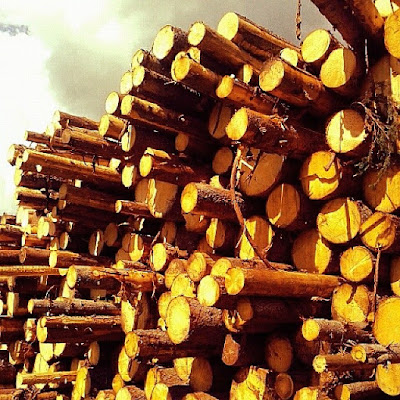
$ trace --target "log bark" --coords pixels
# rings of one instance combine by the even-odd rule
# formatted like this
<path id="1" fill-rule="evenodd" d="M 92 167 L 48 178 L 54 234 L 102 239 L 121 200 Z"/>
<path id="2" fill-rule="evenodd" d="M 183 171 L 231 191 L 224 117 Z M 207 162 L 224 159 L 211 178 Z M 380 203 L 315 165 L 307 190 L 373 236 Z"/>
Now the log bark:
<path id="1" fill-rule="evenodd" d="M 64 128 L 72 127 L 83 128 L 89 130 L 98 130 L 99 123 L 88 118 L 84 117 L 76 116 L 62 111 L 56 110 L 53 115 L 52 121 L 60 124 Z"/>

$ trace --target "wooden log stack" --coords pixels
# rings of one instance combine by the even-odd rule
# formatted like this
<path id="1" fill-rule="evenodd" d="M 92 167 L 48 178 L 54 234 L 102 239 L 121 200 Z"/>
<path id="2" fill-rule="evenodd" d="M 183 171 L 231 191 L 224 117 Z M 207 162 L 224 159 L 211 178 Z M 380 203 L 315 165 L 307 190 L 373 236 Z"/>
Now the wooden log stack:
<path id="1" fill-rule="evenodd" d="M 133 55 L 131 67 L 121 78 L 121 88 L 107 96 L 104 113 L 99 122 L 57 111 L 44 133 L 27 131 L 24 138 L 34 146 L 13 145 L 7 159 L 15 168 L 16 198 L 19 204 L 16 216 L 3 215 L 0 222 L 0 400 L 29 399 L 159 400 L 164 399 L 231 400 L 254 399 L 381 399 L 400 396 L 400 168 L 398 130 L 400 95 L 398 80 L 400 62 L 397 3 L 347 0 L 312 0 L 347 42 L 341 42 L 325 29 L 314 31 L 297 47 L 234 12 L 224 15 L 216 30 L 198 21 L 186 31 L 168 24 L 157 33 L 151 51 L 139 50 Z"/>

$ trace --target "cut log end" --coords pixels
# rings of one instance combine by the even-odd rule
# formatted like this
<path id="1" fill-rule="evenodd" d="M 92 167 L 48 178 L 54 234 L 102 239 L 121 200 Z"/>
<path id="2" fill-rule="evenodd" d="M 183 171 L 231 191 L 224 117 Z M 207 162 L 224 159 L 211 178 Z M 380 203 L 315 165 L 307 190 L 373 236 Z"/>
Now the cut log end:
<path id="1" fill-rule="evenodd" d="M 308 341 L 313 341 L 317 339 L 319 335 L 320 331 L 320 328 L 318 323 L 312 319 L 308 319 L 303 322 L 302 327 L 302 334 L 304 338 Z"/>
<path id="2" fill-rule="evenodd" d="M 190 308 L 187 300 L 181 296 L 177 297 L 170 302 L 167 312 L 167 316 L 166 320 L 167 324 L 167 332 L 169 337 L 174 344 L 178 344 L 183 342 L 188 336 L 190 329 Z"/>
<path id="3" fill-rule="evenodd" d="M 223 16 L 219 22 L 217 29 L 217 32 L 227 39 L 231 40 L 235 37 L 238 32 L 239 28 L 239 19 L 238 15 L 233 12 L 228 12 Z"/>

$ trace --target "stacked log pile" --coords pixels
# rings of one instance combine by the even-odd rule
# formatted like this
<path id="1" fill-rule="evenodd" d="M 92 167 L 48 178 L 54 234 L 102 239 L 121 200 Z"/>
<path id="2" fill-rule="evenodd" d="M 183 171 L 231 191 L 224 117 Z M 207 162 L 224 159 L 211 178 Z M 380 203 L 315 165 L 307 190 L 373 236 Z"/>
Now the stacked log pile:
<path id="1" fill-rule="evenodd" d="M 400 195 L 397 127 L 399 119 L 399 13 L 394 2 L 388 11 L 382 2 L 343 0 L 312 0 L 348 43 L 342 43 L 324 29 L 309 33 L 299 48 L 236 13 L 226 13 L 215 30 L 197 21 L 187 31 L 168 25 L 158 31 L 151 51 L 139 50 L 133 55 L 131 69 L 122 76 L 120 89 L 106 97 L 106 113 L 99 122 L 57 111 L 43 134 L 27 131 L 25 137 L 34 146 L 15 145 L 10 148 L 8 160 L 15 168 L 16 198 L 19 204 L 16 217 L 4 215 L 0 225 L 0 289 L 2 297 L 0 327 L 0 400 L 94 398 L 99 400 L 160 399 L 381 399 L 400 395 Z"/>

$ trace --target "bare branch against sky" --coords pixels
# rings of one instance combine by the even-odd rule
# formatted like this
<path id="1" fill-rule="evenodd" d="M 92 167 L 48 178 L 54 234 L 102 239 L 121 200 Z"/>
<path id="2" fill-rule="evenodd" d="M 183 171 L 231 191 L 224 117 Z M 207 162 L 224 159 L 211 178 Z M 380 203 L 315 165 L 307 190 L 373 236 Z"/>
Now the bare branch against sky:
<path id="1" fill-rule="evenodd" d="M 172 0 L 73 0 L 65 1 L 43 0 L 13 0 L 0 4 L 0 26 L 15 26 L 11 29 L 0 29 L 0 48 L 3 60 L 0 66 L 0 125 L 2 132 L 0 144 L 0 164 L 2 171 L 0 178 L 0 189 L 4 195 L 0 198 L 0 211 L 12 210 L 11 199 L 13 190 L 12 177 L 13 171 L 5 162 L 7 148 L 12 143 L 20 143 L 25 129 L 43 131 L 54 110 L 59 109 L 98 120 L 103 113 L 105 98 L 111 90 L 118 90 L 120 77 L 128 69 L 133 52 L 140 48 L 149 49 L 158 30 L 165 24 L 172 24 L 187 30 L 193 22 L 200 20 L 215 28 L 220 18 L 228 11 L 235 11 L 295 43 L 295 26 L 296 0 L 226 0 L 222 2 L 215 0 L 196 0 L 192 1 Z M 304 0 L 302 10 L 302 28 L 303 36 L 313 29 L 330 27 L 309 0 Z"/>

